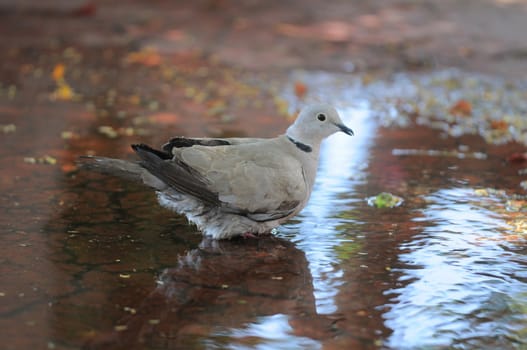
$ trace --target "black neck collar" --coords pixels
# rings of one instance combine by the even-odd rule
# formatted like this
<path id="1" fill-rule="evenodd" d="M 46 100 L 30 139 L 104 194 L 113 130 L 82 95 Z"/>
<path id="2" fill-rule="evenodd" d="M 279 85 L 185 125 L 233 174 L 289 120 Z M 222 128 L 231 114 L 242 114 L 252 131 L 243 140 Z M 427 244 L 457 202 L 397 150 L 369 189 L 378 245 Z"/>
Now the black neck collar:
<path id="1" fill-rule="evenodd" d="M 296 146 L 296 147 L 302 151 L 307 153 L 312 152 L 312 147 L 308 145 L 295 140 L 289 136 L 286 137 Z"/>

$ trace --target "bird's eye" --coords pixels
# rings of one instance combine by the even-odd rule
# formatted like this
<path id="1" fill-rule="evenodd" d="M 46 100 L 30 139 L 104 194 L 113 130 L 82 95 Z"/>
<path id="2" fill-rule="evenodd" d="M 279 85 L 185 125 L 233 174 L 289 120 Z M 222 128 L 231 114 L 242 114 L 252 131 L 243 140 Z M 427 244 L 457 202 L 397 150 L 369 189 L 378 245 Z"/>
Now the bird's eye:
<path id="1" fill-rule="evenodd" d="M 322 113 L 321 113 L 317 115 L 317 119 L 320 121 L 325 121 L 326 119 L 326 115 Z"/>

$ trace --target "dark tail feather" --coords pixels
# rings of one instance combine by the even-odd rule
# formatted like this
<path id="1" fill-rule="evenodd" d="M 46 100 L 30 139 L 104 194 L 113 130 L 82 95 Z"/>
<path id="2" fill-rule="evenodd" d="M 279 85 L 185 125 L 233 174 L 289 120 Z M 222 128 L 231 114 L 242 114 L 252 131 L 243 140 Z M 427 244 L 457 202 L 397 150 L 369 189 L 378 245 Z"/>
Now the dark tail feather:
<path id="1" fill-rule="evenodd" d="M 161 156 L 162 152 L 153 149 L 146 145 L 141 144 L 137 144 L 131 146 L 141 159 L 140 165 L 144 168 L 152 175 L 163 182 L 164 184 L 180 193 L 186 194 L 194 197 L 208 204 L 216 206 L 220 204 L 218 194 L 212 191 L 208 188 L 206 179 L 197 171 L 184 162 L 176 158 L 169 161 L 164 160 Z"/>
<path id="2" fill-rule="evenodd" d="M 129 180 L 142 182 L 142 174 L 144 170 L 138 163 L 117 159 L 103 157 L 89 156 L 80 156 L 77 163 L 81 169 L 86 169 L 116 176 Z"/>

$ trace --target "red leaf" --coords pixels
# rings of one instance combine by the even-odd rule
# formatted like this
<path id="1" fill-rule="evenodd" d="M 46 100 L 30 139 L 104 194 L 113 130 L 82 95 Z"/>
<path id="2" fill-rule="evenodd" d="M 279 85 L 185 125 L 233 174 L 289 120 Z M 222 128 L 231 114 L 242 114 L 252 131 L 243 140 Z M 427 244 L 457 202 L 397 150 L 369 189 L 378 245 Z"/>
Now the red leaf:
<path id="1" fill-rule="evenodd" d="M 462 116 L 468 116 L 472 115 L 472 107 L 471 103 L 467 101 L 462 99 L 463 100 L 460 100 L 451 107 L 449 112 L 453 115 Z"/>
<path id="2" fill-rule="evenodd" d="M 73 10 L 72 13 L 73 16 L 86 17 L 94 16 L 96 12 L 97 8 L 95 4 L 92 2 L 88 2 L 83 5 Z"/>
<path id="3" fill-rule="evenodd" d="M 304 83 L 297 81 L 294 86 L 295 95 L 299 98 L 301 99 L 304 98 L 307 92 L 307 87 Z"/>
<path id="4" fill-rule="evenodd" d="M 518 153 L 514 153 L 507 157 L 507 161 L 511 163 L 520 163 L 527 162 L 527 153 L 522 153 L 516 152 Z"/>
<path id="5" fill-rule="evenodd" d="M 495 130 L 507 130 L 509 126 L 508 123 L 502 120 L 495 120 L 491 121 L 491 128 Z"/>

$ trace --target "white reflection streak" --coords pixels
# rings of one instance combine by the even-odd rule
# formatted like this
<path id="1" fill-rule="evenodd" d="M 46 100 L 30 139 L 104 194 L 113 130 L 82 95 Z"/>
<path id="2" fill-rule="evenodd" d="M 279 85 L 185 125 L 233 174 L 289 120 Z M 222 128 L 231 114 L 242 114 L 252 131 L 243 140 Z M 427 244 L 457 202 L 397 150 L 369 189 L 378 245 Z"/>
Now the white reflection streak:
<path id="1" fill-rule="evenodd" d="M 317 350 L 322 348 L 319 342 L 306 337 L 292 335 L 293 330 L 289 323 L 288 316 L 283 314 L 274 314 L 276 315 L 260 317 L 256 322 L 248 324 L 246 328 L 232 330 L 228 335 L 242 340 L 251 337 L 257 337 L 266 341 L 251 346 L 233 343 L 227 345 L 227 349 L 238 350 L 254 349 L 261 350 L 302 349 L 311 350 Z"/>
<path id="2" fill-rule="evenodd" d="M 366 165 L 368 152 L 375 126 L 371 119 L 369 107 L 365 103 L 363 106 L 338 110 L 345 124 L 353 129 L 356 135 L 352 137 L 339 133 L 334 135 L 324 142 L 321 152 L 321 161 L 314 189 L 307 207 L 303 210 L 298 228 L 297 244 L 299 248 L 305 251 L 313 278 L 314 290 L 317 312 L 322 314 L 335 313 L 337 309 L 334 298 L 338 291 L 338 287 L 343 283 L 342 272 L 337 263 L 338 259 L 334 248 L 339 245 L 343 238 L 335 228 L 342 220 L 336 217 L 339 212 L 350 208 L 338 203 L 338 195 L 345 194 L 347 199 L 353 191 L 353 181 Z"/>

